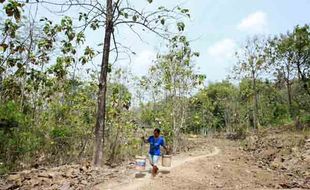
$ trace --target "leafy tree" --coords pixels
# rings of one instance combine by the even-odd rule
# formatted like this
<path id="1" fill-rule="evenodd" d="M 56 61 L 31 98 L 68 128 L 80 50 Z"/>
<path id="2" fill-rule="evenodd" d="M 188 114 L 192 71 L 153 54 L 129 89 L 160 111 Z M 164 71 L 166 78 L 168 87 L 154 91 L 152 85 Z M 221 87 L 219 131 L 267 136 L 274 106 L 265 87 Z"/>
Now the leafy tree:
<path id="1" fill-rule="evenodd" d="M 190 96 L 194 89 L 200 85 L 202 85 L 205 78 L 205 75 L 196 74 L 194 70 L 193 58 L 199 56 L 199 53 L 192 51 L 189 45 L 189 43 L 185 36 L 180 36 L 176 36 L 170 41 L 168 53 L 163 55 L 159 55 L 156 61 L 155 60 L 155 65 L 150 68 L 150 78 L 143 77 L 141 83 L 146 89 L 151 89 L 155 91 L 155 94 L 159 92 L 165 96 L 164 99 L 167 106 L 170 111 L 171 115 L 171 128 L 169 129 L 173 131 L 173 139 L 174 151 L 176 151 L 178 147 L 179 139 L 181 131 L 186 129 L 185 121 L 187 116 L 188 102 L 187 96 Z"/>
<path id="2" fill-rule="evenodd" d="M 309 25 L 302 26 L 304 27 L 297 26 L 292 33 L 290 32 L 284 35 L 280 35 L 280 37 L 276 37 L 270 41 L 271 47 L 271 56 L 274 58 L 272 59 L 276 70 L 277 78 L 284 81 L 287 89 L 288 108 L 291 116 L 292 117 L 296 116 L 296 111 L 293 110 L 292 85 L 296 78 L 299 80 L 303 87 L 305 92 L 309 95 L 309 90 L 308 86 L 309 80 L 309 67 L 308 63 L 309 55 L 309 31 Z"/>
<path id="3" fill-rule="evenodd" d="M 275 38 L 270 42 L 273 49 L 271 52 L 274 53 L 270 56 L 273 56 L 273 64 L 275 68 L 276 72 L 277 73 L 275 73 L 280 83 L 283 79 L 285 85 L 287 89 L 287 95 L 288 109 L 291 116 L 293 116 L 292 103 L 292 91 L 291 89 L 292 81 L 296 75 L 296 73 L 294 70 L 294 64 L 293 59 L 294 51 L 292 47 L 293 43 L 292 39 L 288 36 L 283 35 Z"/>
<path id="4" fill-rule="evenodd" d="M 258 100 L 257 85 L 257 81 L 261 74 L 265 71 L 266 67 L 266 47 L 267 45 L 265 41 L 256 37 L 255 37 L 251 39 L 248 39 L 244 47 L 238 52 L 236 54 L 238 58 L 238 63 L 235 67 L 234 70 L 237 77 L 243 77 L 251 79 L 252 83 L 253 99 L 253 127 L 256 129 L 259 124 L 258 115 Z"/>
<path id="5" fill-rule="evenodd" d="M 167 27 L 171 22 L 175 22 L 181 16 L 190 16 L 188 9 L 183 9 L 178 6 L 172 9 L 168 9 L 164 6 L 160 6 L 155 10 L 146 11 L 137 9 L 132 5 L 130 1 L 116 0 L 118 1 L 108 0 L 104 4 L 98 1 L 85 0 L 83 1 L 78 0 L 58 2 L 37 0 L 36 2 L 40 2 L 51 5 L 66 7 L 79 6 L 84 10 L 79 15 L 79 20 L 85 23 L 81 27 L 85 29 L 89 27 L 95 30 L 101 27 L 104 27 L 104 37 L 99 81 L 97 121 L 95 127 L 95 138 L 94 161 L 94 165 L 101 166 L 102 162 L 103 154 L 105 123 L 106 113 L 106 103 L 107 79 L 110 61 L 110 52 L 114 50 L 115 52 L 115 61 L 117 60 L 119 53 L 119 48 L 124 46 L 117 42 L 115 31 L 120 30 L 121 25 L 126 26 L 140 37 L 140 32 L 137 31 L 136 27 L 148 30 L 162 37 L 167 39 L 167 35 L 170 33 Z M 177 22 L 177 28 L 179 31 L 183 31 L 185 27 L 184 22 Z M 152 1 L 148 0 L 147 3 L 152 5 Z"/>
<path id="6" fill-rule="evenodd" d="M 293 60 L 297 69 L 298 77 L 300 79 L 307 94 L 310 95 L 309 85 L 310 67 L 310 29 L 309 25 L 306 25 L 302 27 L 298 26 L 296 27 L 291 35 L 291 37 L 293 41 L 293 45 L 294 53 Z"/>
<path id="7" fill-rule="evenodd" d="M 191 103 L 191 111 L 192 113 L 191 118 L 193 118 L 192 124 L 196 124 L 198 128 L 202 128 L 205 134 L 209 130 L 215 129 L 216 130 L 226 129 L 233 132 L 235 126 L 239 124 L 238 119 L 238 107 L 237 97 L 238 89 L 227 81 L 224 81 L 219 83 L 209 84 L 208 87 L 200 91 L 192 98 Z"/>
<path id="8" fill-rule="evenodd" d="M 7 141 L 1 149 L 1 154 L 5 154 L 0 160 L 10 169 L 22 166 L 16 165 L 19 161 L 28 164 L 35 162 L 40 163 L 36 158 L 43 154 L 46 160 L 57 164 L 68 163 L 85 153 L 86 147 L 89 143 L 86 137 L 90 135 L 91 129 L 84 127 L 92 124 L 93 101 L 93 94 L 88 87 L 88 83 L 81 82 L 73 75 L 70 79 L 70 69 L 73 69 L 79 59 L 76 49 L 83 43 L 84 39 L 83 33 L 79 33 L 74 30 L 72 19 L 68 17 L 62 18 L 59 24 L 54 23 L 46 18 L 42 18 L 39 22 L 30 16 L 23 16 L 23 9 L 26 4 L 12 0 L 1 2 L 1 8 L 5 9 L 5 14 L 0 24 L 1 28 L 0 59 L 0 94 L 1 110 L 11 110 L 12 117 L 8 118 L 6 111 L 0 112 L 1 125 L 5 128 L 10 124 L 10 133 L 3 133 L 1 127 L 1 140 Z M 92 49 L 86 48 L 82 58 L 88 61 L 95 55 Z M 56 51 L 58 56 L 53 56 Z"/>

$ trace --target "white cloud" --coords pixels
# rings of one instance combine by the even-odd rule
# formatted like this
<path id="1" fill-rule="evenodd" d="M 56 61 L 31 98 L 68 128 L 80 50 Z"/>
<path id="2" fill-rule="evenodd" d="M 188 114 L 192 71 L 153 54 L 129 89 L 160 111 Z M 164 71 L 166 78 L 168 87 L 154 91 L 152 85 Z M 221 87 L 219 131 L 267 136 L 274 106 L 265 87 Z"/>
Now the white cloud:
<path id="1" fill-rule="evenodd" d="M 250 33 L 265 33 L 267 29 L 268 22 L 267 19 L 267 15 L 266 13 L 261 11 L 257 11 L 249 15 L 240 22 L 237 27 L 240 31 L 246 31 Z"/>
<path id="2" fill-rule="evenodd" d="M 137 54 L 133 60 L 132 63 L 132 69 L 133 73 L 140 76 L 143 75 L 147 74 L 147 72 L 150 67 L 153 63 L 153 59 L 154 61 L 156 57 L 156 53 L 154 51 L 146 49 L 138 53 Z"/>
<path id="3" fill-rule="evenodd" d="M 216 59 L 218 61 L 224 61 L 233 57 L 234 54 L 236 49 L 236 45 L 235 41 L 229 38 L 226 38 L 215 43 L 207 49 L 207 52 L 208 56 L 212 57 L 212 59 Z"/>
<path id="4" fill-rule="evenodd" d="M 236 43 L 233 39 L 227 38 L 225 38 L 211 45 L 207 50 L 206 64 L 204 66 L 205 71 L 207 78 L 207 80 L 216 81 L 220 81 L 226 77 L 230 72 L 234 63 L 235 63 L 235 56 L 234 56 L 237 49 L 238 48 Z"/>

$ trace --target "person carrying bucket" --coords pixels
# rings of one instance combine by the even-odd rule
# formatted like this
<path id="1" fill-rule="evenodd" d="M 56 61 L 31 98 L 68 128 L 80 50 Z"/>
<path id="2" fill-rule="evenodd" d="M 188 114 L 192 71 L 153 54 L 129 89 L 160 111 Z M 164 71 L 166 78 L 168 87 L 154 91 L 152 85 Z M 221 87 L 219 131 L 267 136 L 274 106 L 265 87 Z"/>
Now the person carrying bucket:
<path id="1" fill-rule="evenodd" d="M 160 136 L 160 129 L 156 128 L 154 131 L 154 135 L 149 137 L 148 139 L 145 139 L 143 135 L 142 139 L 145 143 L 149 143 L 150 145 L 149 155 L 150 163 L 152 167 L 152 174 L 155 175 L 157 174 L 158 170 L 158 161 L 160 157 L 161 153 L 160 150 L 160 146 L 161 146 L 165 149 L 166 153 L 168 150 L 166 144 L 165 146 L 165 141 L 163 136 Z"/>

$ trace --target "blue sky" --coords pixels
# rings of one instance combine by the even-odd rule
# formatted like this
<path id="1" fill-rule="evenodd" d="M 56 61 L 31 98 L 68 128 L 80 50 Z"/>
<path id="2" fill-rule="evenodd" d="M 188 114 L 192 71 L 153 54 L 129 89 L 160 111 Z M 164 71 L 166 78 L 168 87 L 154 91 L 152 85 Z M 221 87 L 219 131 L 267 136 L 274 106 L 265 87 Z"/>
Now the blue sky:
<path id="1" fill-rule="evenodd" d="M 189 38 L 193 40 L 192 47 L 195 51 L 199 51 L 201 56 L 195 61 L 201 73 L 206 74 L 208 82 L 222 81 L 229 74 L 232 66 L 236 61 L 234 58 L 234 53 L 247 37 L 258 34 L 267 36 L 269 35 L 283 33 L 294 28 L 297 24 L 302 25 L 310 22 L 310 1 L 306 0 L 218 0 L 189 0 L 181 2 L 184 8 L 185 7 L 190 9 L 192 15 L 190 20 L 186 21 L 187 25 L 186 33 Z M 130 33 L 124 32 L 122 36 L 123 42 L 133 48 L 137 55 L 132 57 L 130 66 L 134 73 L 138 75 L 145 74 L 147 69 L 151 64 L 156 55 L 156 53 L 162 51 L 164 45 L 164 41 L 150 34 L 142 35 L 147 43 L 141 42 Z M 165 0 L 153 0 L 159 4 L 168 5 L 180 4 L 180 2 L 175 0 L 169 0 L 169 3 Z M 125 65 L 129 65 L 126 61 L 122 61 L 118 64 Z M 144 5 L 145 1 L 137 1 Z"/>
<path id="2" fill-rule="evenodd" d="M 186 34 L 191 41 L 192 49 L 200 52 L 200 57 L 195 60 L 195 63 L 200 72 L 206 75 L 207 79 L 207 83 L 224 80 L 230 72 L 233 65 L 236 61 L 234 57 L 234 53 L 247 37 L 254 35 L 264 35 L 268 36 L 286 32 L 293 29 L 297 24 L 302 25 L 310 22 L 310 0 L 213 0 L 154 0 L 151 6 L 155 7 L 162 5 L 169 7 L 182 4 L 182 7 L 189 8 L 191 12 L 191 19 L 186 21 Z M 117 65 L 130 68 L 134 74 L 140 76 L 145 74 L 155 58 L 157 53 L 164 53 L 166 41 L 149 32 L 142 34 L 143 42 L 131 32 L 122 28 L 118 32 L 118 41 L 132 49 L 137 54 L 131 56 L 130 62 L 127 56 L 118 61 Z M 95 31 L 89 30 L 86 34 L 88 40 L 86 45 L 95 46 L 103 41 L 103 30 Z M 134 0 L 134 7 L 139 8 L 148 5 L 147 0 Z M 40 10 L 39 16 L 57 17 L 45 10 Z M 94 61 L 95 64 L 99 65 L 101 61 L 99 56 Z M 76 15 L 77 11 L 72 10 L 67 14 Z"/>
<path id="3" fill-rule="evenodd" d="M 283 33 L 294 28 L 294 26 L 298 24 L 302 25 L 310 22 L 310 1 L 304 0 L 295 0 L 297 1 L 288 0 L 216 0 L 198 1 L 187 1 L 193 15 L 193 19 L 190 23 L 188 30 L 188 35 L 192 37 L 202 35 L 199 41 L 193 42 L 193 48 L 199 50 L 202 56 L 196 61 L 200 67 L 202 72 L 206 74 L 208 81 L 218 81 L 224 79 L 229 73 L 232 66 L 236 61 L 233 56 L 235 51 L 243 42 L 249 36 L 258 34 L 269 35 Z"/>

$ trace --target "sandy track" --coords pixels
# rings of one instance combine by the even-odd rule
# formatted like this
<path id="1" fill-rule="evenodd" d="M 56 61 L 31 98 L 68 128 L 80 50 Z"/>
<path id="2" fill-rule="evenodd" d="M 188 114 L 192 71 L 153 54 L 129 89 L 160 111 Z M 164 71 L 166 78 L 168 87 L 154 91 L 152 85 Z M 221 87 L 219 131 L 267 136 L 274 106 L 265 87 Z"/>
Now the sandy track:
<path id="1" fill-rule="evenodd" d="M 136 178 L 132 180 L 130 184 L 121 184 L 113 186 L 109 186 L 109 185 L 103 188 L 103 189 L 120 190 L 125 190 L 123 189 L 129 190 L 144 189 L 143 187 L 152 182 L 152 181 L 162 177 L 165 175 L 169 174 L 173 169 L 179 167 L 184 164 L 189 164 L 190 162 L 194 162 L 197 160 L 205 158 L 214 156 L 220 153 L 220 149 L 216 147 L 214 147 L 212 152 L 211 153 L 207 152 L 206 154 L 198 156 L 192 156 L 185 158 L 181 156 L 179 157 L 174 158 L 173 161 L 172 166 L 169 168 L 160 168 L 160 173 L 155 178 L 151 176 L 150 170 L 150 166 L 149 165 L 147 171 L 143 172 L 142 174 L 143 178 Z M 139 176 L 139 172 L 135 175 Z"/>
<path id="2" fill-rule="evenodd" d="M 247 190 L 256 189 L 276 189 L 280 188 L 278 185 L 286 179 L 282 176 L 272 171 L 268 171 L 258 167 L 250 156 L 241 150 L 238 143 L 226 140 L 208 139 L 203 146 L 207 145 L 212 148 L 205 149 L 199 152 L 195 152 L 188 154 L 179 155 L 173 158 L 173 163 L 172 167 L 168 169 L 164 168 L 160 168 L 161 173 L 153 179 L 149 172 L 142 173 L 142 178 L 135 178 L 135 175 L 132 175 L 130 180 L 126 182 L 122 181 L 115 182 L 109 181 L 96 187 L 96 189 L 127 190 L 157 190 L 170 189 L 175 190 L 182 189 L 197 189 L 201 190 L 212 189 L 228 189 L 226 190 L 241 189 Z"/>

